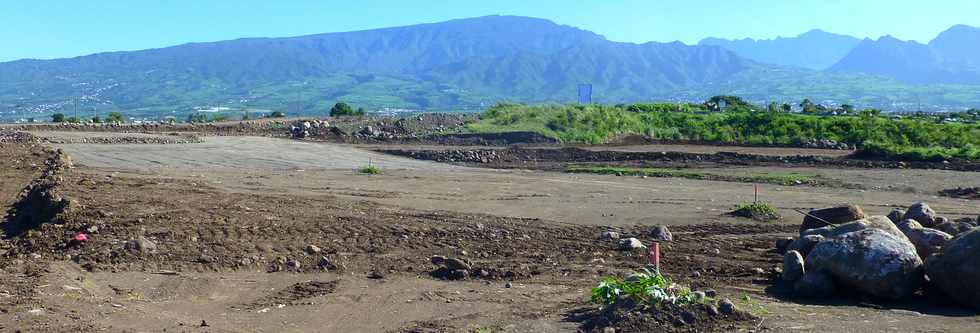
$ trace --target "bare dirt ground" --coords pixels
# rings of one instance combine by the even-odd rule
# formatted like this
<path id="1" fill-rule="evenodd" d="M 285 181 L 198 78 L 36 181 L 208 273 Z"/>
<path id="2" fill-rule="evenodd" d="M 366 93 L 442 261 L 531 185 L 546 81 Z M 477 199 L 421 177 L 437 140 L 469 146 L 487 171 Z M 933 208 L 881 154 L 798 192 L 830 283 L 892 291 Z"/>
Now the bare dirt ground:
<path id="1" fill-rule="evenodd" d="M 925 298 L 895 305 L 845 297 L 820 305 L 782 296 L 769 278 L 782 257 L 770 251 L 774 239 L 796 231 L 800 217 L 793 211 L 848 202 L 861 204 L 869 213 L 886 214 L 893 207 L 925 199 L 940 213 L 953 218 L 980 214 L 976 201 L 936 196 L 941 187 L 980 185 L 977 173 L 939 170 L 796 168 L 792 171 L 829 177 L 867 186 L 864 190 L 827 187 L 760 185 L 762 198 L 777 205 L 785 222 L 760 224 L 723 215 L 736 203 L 752 200 L 751 184 L 687 179 L 602 176 L 516 169 L 498 170 L 416 160 L 372 152 L 357 146 L 252 137 L 206 137 L 201 144 L 58 144 L 73 157 L 76 167 L 66 174 L 62 188 L 83 206 L 63 226 L 45 225 L 35 233 L 2 241 L 0 265 L 0 331 L 78 331 L 279 332 L 283 331 L 462 332 L 486 328 L 494 332 L 560 332 L 580 330 L 580 314 L 595 308 L 587 304 L 588 290 L 603 276 L 625 273 L 642 266 L 646 258 L 617 250 L 615 244 L 598 240 L 599 232 L 612 229 L 647 241 L 651 224 L 670 224 L 677 240 L 664 248 L 665 271 L 678 282 L 718 291 L 758 318 L 747 322 L 666 327 L 681 331 L 974 331 L 980 323 L 974 313 Z M 40 173 L 38 163 L 46 156 L 14 145 L 1 146 L 4 205 L 9 205 L 21 188 Z M 431 255 L 461 256 L 486 273 L 464 281 L 443 281 L 429 276 Z M 157 249 L 145 252 L 126 250 L 126 241 L 140 237 L 153 241 Z M 64 247 L 73 233 L 97 227 L 82 247 Z M 381 168 L 381 175 L 359 175 L 355 170 L 370 163 Z M 752 172 L 786 171 L 776 167 L 746 167 Z M 747 172 L 739 169 L 717 168 L 717 172 Z M 309 253 L 307 245 L 317 245 L 321 253 Z"/>

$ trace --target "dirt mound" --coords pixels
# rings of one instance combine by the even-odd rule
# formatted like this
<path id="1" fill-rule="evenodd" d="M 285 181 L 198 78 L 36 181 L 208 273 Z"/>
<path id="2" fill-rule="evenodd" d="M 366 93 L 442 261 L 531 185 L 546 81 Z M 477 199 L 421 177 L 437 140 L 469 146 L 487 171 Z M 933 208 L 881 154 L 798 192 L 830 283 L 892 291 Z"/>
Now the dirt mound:
<path id="1" fill-rule="evenodd" d="M 50 157 L 44 161 L 45 168 L 40 177 L 34 180 L 21 192 L 21 196 L 8 211 L 6 220 L 2 225 L 2 229 L 6 237 L 11 237 L 19 235 L 29 230 L 34 229 L 45 223 L 60 223 L 64 221 L 65 215 L 78 208 L 79 204 L 75 201 L 65 196 L 59 189 L 62 184 L 65 171 L 71 168 L 72 164 L 70 156 L 59 149 L 55 151 L 46 150 Z"/>
<path id="2" fill-rule="evenodd" d="M 620 302 L 600 309 L 583 310 L 571 316 L 570 320 L 583 322 L 581 328 L 584 332 L 591 332 L 602 333 L 607 328 L 614 328 L 616 332 L 694 332 L 717 331 L 733 331 L 740 327 L 748 326 L 756 318 L 747 313 L 739 311 L 728 314 L 721 314 L 709 305 L 699 304 L 681 306 L 667 303 L 659 308 L 649 308 L 631 305 L 626 302 Z"/>
<path id="3" fill-rule="evenodd" d="M 965 188 L 957 187 L 958 188 L 947 189 L 941 190 L 939 193 L 940 195 L 949 197 L 967 199 L 980 200 L 980 187 L 969 187 Z"/>
<path id="4" fill-rule="evenodd" d="M 239 306 L 234 306 L 233 309 L 250 310 L 258 310 L 280 306 L 310 305 L 314 303 L 309 299 L 333 293 L 335 290 L 340 280 L 332 281 L 309 281 L 294 284 L 284 289 L 246 304 Z"/>
<path id="5" fill-rule="evenodd" d="M 712 154 L 679 152 L 674 151 L 652 152 L 602 151 L 573 148 L 526 148 L 513 147 L 506 149 L 465 149 L 443 150 L 403 150 L 395 149 L 379 150 L 385 153 L 419 159 L 443 162 L 471 163 L 494 168 L 526 168 L 530 166 L 536 166 L 561 170 L 560 164 L 569 163 L 627 162 L 642 162 L 643 166 L 662 167 L 718 166 L 726 165 L 747 166 L 820 167 L 876 168 L 897 169 L 941 169 L 961 171 L 980 171 L 980 162 L 964 161 L 946 163 L 936 162 L 912 162 L 869 160 L 806 155 L 786 156 L 759 155 L 728 152 L 720 152 Z"/>

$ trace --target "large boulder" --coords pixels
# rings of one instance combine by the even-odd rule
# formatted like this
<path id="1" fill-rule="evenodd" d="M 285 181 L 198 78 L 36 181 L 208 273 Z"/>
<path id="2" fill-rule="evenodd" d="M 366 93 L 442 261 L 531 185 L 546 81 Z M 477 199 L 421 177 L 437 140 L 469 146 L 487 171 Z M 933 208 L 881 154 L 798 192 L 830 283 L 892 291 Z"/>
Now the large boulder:
<path id="1" fill-rule="evenodd" d="M 968 231 L 976 227 L 976 226 L 968 222 L 947 222 L 934 225 L 934 229 L 939 230 L 951 235 L 955 236 Z"/>
<path id="2" fill-rule="evenodd" d="M 846 287 L 865 294 L 886 299 L 899 299 L 912 294 L 924 281 L 922 263 L 913 244 L 904 236 L 900 237 L 877 228 L 869 228 L 864 230 L 843 234 L 823 241 L 817 244 L 807 257 L 805 266 L 807 272 L 826 272 L 840 287 Z"/>
<path id="3" fill-rule="evenodd" d="M 930 279 L 938 288 L 958 302 L 976 309 L 980 310 L 980 259 L 980 229 L 973 229 L 958 236 L 947 242 L 937 255 L 927 258 L 925 266 L 926 272 Z"/>
<path id="4" fill-rule="evenodd" d="M 901 222 L 904 214 L 901 210 L 896 208 L 897 209 L 894 209 L 885 216 L 894 223 L 897 224 Z"/>
<path id="5" fill-rule="evenodd" d="M 914 220 L 918 222 L 922 225 L 926 227 L 931 227 L 935 225 L 936 214 L 927 203 L 919 202 L 909 207 L 904 215 L 902 219 L 910 219 Z"/>
<path id="6" fill-rule="evenodd" d="M 872 228 L 881 230 L 892 234 L 901 238 L 906 238 L 904 234 L 891 220 L 884 216 L 872 216 L 846 223 L 835 226 L 828 226 L 806 230 L 801 233 L 802 236 L 813 235 L 819 235 L 828 238 L 834 237 L 848 233 Z"/>
<path id="7" fill-rule="evenodd" d="M 858 205 L 845 205 L 840 206 L 810 210 L 804 218 L 799 231 L 802 232 L 809 229 L 824 227 L 829 225 L 823 221 L 825 221 L 835 225 L 857 220 L 868 217 Z"/>

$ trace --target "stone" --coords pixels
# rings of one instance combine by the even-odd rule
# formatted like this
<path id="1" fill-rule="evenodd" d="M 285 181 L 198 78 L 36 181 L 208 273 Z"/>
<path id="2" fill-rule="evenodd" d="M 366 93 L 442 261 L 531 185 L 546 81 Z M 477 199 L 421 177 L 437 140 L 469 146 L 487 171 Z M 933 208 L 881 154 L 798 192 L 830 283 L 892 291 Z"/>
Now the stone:
<path id="1" fill-rule="evenodd" d="M 803 258 L 806 258 L 809 253 L 813 248 L 816 244 L 825 239 L 825 237 L 818 235 L 805 235 L 795 240 L 786 247 L 787 252 L 791 251 L 795 251 L 800 253 Z"/>
<path id="2" fill-rule="evenodd" d="M 320 248 L 315 245 L 309 244 L 306 249 L 307 253 L 312 254 L 310 255 L 318 254 L 322 251 Z"/>
<path id="3" fill-rule="evenodd" d="M 788 247 L 794 240 L 794 238 L 790 237 L 783 237 L 785 238 L 780 238 L 776 240 L 775 245 L 777 252 L 782 254 L 786 252 Z"/>
<path id="4" fill-rule="evenodd" d="M 462 260 L 454 258 L 446 258 L 442 263 L 442 265 L 451 270 L 470 270 L 471 266 L 469 264 Z"/>
<path id="5" fill-rule="evenodd" d="M 963 233 L 947 242 L 940 252 L 926 260 L 925 266 L 926 272 L 931 282 L 936 285 L 939 289 L 958 303 L 980 310 L 980 282 L 980 257 L 980 227 Z"/>
<path id="6" fill-rule="evenodd" d="M 624 238 L 620 240 L 620 249 L 626 251 L 632 251 L 641 249 L 645 249 L 646 247 L 641 241 L 635 238 Z"/>
<path id="7" fill-rule="evenodd" d="M 734 303 L 730 300 L 726 298 L 721 300 L 718 303 L 718 309 L 720 313 L 727 315 L 734 314 L 737 310 Z"/>
<path id="8" fill-rule="evenodd" d="M 804 218 L 799 230 L 801 233 L 809 229 L 824 227 L 828 225 L 824 221 L 834 224 L 840 224 L 868 217 L 858 205 L 845 205 L 840 206 L 810 210 Z"/>
<path id="9" fill-rule="evenodd" d="M 697 291 L 693 292 L 694 299 L 696 302 L 700 302 L 704 300 L 707 296 L 706 296 L 705 292 L 701 291 Z"/>
<path id="10" fill-rule="evenodd" d="M 805 273 L 804 260 L 799 251 L 787 251 L 784 256 L 783 263 L 782 280 L 791 282 L 796 281 L 802 277 Z"/>
<path id="11" fill-rule="evenodd" d="M 903 220 L 907 219 L 911 219 L 917 221 L 922 225 L 926 227 L 931 227 L 935 225 L 935 220 L 936 214 L 927 203 L 919 202 L 909 207 L 903 216 Z"/>
<path id="12" fill-rule="evenodd" d="M 600 234 L 600 240 L 609 241 L 616 240 L 620 239 L 620 235 L 618 232 L 610 231 L 605 231 Z"/>
<path id="13" fill-rule="evenodd" d="M 706 290 L 705 291 L 705 295 L 712 298 L 717 297 L 717 291 L 713 289 L 708 289 Z"/>
<path id="14" fill-rule="evenodd" d="M 941 216 L 936 216 L 934 220 L 934 225 L 938 225 L 950 222 L 950 221 L 947 217 Z"/>
<path id="15" fill-rule="evenodd" d="M 823 272 L 806 272 L 803 276 L 794 283 L 793 287 L 796 294 L 803 297 L 825 297 L 836 292 L 836 287 L 833 281 L 829 275 Z"/>
<path id="16" fill-rule="evenodd" d="M 655 241 L 665 242 L 669 242 L 673 241 L 672 234 L 666 226 L 662 225 L 658 225 L 653 228 L 650 234 L 651 238 Z"/>
<path id="17" fill-rule="evenodd" d="M 902 221 L 902 218 L 904 214 L 902 210 L 895 208 L 897 209 L 894 209 L 885 216 L 894 223 L 897 224 Z"/>
<path id="18" fill-rule="evenodd" d="M 920 258 L 924 259 L 937 252 L 953 237 L 949 234 L 935 229 L 922 227 L 923 228 L 910 228 L 906 233 L 906 235 L 910 241 L 915 247 Z"/>
<path id="19" fill-rule="evenodd" d="M 830 226 L 806 230 L 800 235 L 820 235 L 826 238 L 830 238 L 847 233 L 872 228 L 882 230 L 901 238 L 906 238 L 905 234 L 893 223 L 886 217 L 880 216 L 872 216 L 854 221 L 834 226 Z"/>
<path id="20" fill-rule="evenodd" d="M 934 228 L 950 235 L 955 236 L 968 231 L 976 227 L 976 226 L 971 223 L 967 222 L 948 222 L 946 223 L 938 224 L 934 226 Z"/>
<path id="21" fill-rule="evenodd" d="M 506 284 L 505 282 L 505 288 L 512 288 L 513 286 L 511 282 L 507 282 Z"/>
<path id="22" fill-rule="evenodd" d="M 912 294 L 924 281 L 922 262 L 917 253 L 915 247 L 905 236 L 899 237 L 877 228 L 867 229 L 844 234 L 827 239 L 817 244 L 805 259 L 805 271 L 810 272 L 822 272 L 830 275 L 839 287 L 847 287 L 855 291 L 876 297 L 888 299 L 899 299 Z"/>
<path id="23" fill-rule="evenodd" d="M 329 270 L 333 270 L 337 268 L 329 258 L 325 256 L 321 256 L 318 261 L 317 264 L 321 269 Z"/>
<path id="24" fill-rule="evenodd" d="M 430 257 L 430 262 L 435 265 L 443 265 L 443 264 L 448 258 L 444 256 L 437 255 Z"/>
<path id="25" fill-rule="evenodd" d="M 375 270 L 369 272 L 367 276 L 370 279 L 383 279 L 385 276 L 383 272 Z"/>
<path id="26" fill-rule="evenodd" d="M 142 236 L 137 238 L 129 241 L 125 243 L 124 248 L 128 250 L 132 250 L 141 253 L 152 253 L 156 252 L 157 248 L 156 244 L 148 239 Z"/>

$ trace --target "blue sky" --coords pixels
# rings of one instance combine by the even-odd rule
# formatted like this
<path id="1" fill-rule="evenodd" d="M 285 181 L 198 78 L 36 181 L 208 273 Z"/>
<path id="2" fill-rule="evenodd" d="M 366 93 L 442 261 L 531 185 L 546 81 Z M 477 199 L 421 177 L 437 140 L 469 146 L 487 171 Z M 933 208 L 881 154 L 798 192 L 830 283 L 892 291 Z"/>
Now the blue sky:
<path id="1" fill-rule="evenodd" d="M 0 61 L 28 58 L 54 58 L 76 56 L 105 51 L 145 49 L 194 42 L 214 41 L 244 37 L 273 37 L 356 30 L 431 22 L 495 14 L 503 14 L 539 17 L 593 31 L 616 41 L 638 42 L 679 40 L 690 44 L 708 36 L 731 38 L 793 36 L 814 28 L 861 37 L 878 37 L 888 33 L 900 39 L 926 42 L 940 32 L 955 24 L 980 25 L 980 0 L 848 0 L 673 0 L 606 0 L 602 1 L 568 0 L 436 0 L 424 1 L 402 0 L 308 1 L 210 0 L 145 0 L 141 1 L 105 0 L 0 0 Z"/>

